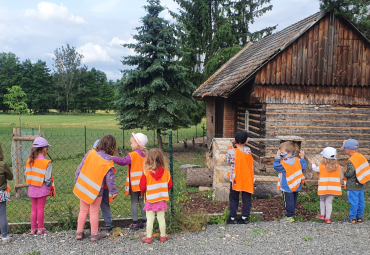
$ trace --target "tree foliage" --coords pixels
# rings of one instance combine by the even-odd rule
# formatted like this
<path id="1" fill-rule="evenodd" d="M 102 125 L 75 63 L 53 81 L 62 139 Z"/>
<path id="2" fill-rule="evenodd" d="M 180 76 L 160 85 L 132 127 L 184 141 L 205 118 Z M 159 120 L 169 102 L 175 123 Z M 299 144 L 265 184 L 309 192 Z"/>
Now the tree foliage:
<path id="1" fill-rule="evenodd" d="M 325 10 L 329 12 L 333 12 L 337 15 L 341 15 L 348 19 L 361 31 L 370 39 L 370 15 L 369 10 L 370 4 L 370 0 L 320 0 L 320 9 Z"/>
<path id="2" fill-rule="evenodd" d="M 20 75 L 20 63 L 19 59 L 15 54 L 11 53 L 0 53 L 0 110 L 6 111 L 10 107 L 6 104 L 4 104 L 4 95 L 9 91 L 6 89 L 10 88 L 18 83 Z"/>
<path id="3" fill-rule="evenodd" d="M 24 100 L 25 100 L 26 96 L 27 96 L 24 92 L 21 87 L 17 86 L 12 86 L 11 88 L 7 88 L 7 89 L 9 93 L 4 95 L 4 103 L 8 105 L 10 109 L 13 109 L 16 114 L 19 114 L 19 123 L 21 129 L 21 114 L 24 113 L 22 114 L 28 113 L 28 107 Z"/>
<path id="4" fill-rule="evenodd" d="M 54 56 L 53 60 L 55 61 L 54 66 L 54 74 L 53 79 L 56 89 L 56 100 L 60 110 L 65 110 L 67 113 L 70 110 L 69 105 L 73 98 L 78 87 L 81 74 L 81 72 L 85 71 L 88 67 L 81 67 L 81 62 L 83 55 L 77 52 L 74 46 L 67 45 L 66 47 L 57 48 L 54 52 Z"/>
<path id="5" fill-rule="evenodd" d="M 135 44 L 124 44 L 124 47 L 133 49 L 138 55 L 124 57 L 123 65 L 135 66 L 135 69 L 123 71 L 124 75 L 120 89 L 120 98 L 117 103 L 118 110 L 118 118 L 123 129 L 146 128 L 149 130 L 157 130 L 158 144 L 161 149 L 161 130 L 172 129 L 176 129 L 180 127 L 188 127 L 191 123 L 190 114 L 191 110 L 195 108 L 195 103 L 191 96 L 196 87 L 186 77 L 187 69 L 181 65 L 179 60 L 186 54 L 181 49 L 178 40 L 178 32 L 175 26 L 168 21 L 158 16 L 165 8 L 161 6 L 159 0 L 148 0 L 149 5 L 143 6 L 148 14 L 141 19 L 142 26 L 136 28 L 137 34 L 132 37 L 138 42 Z"/>
<path id="6" fill-rule="evenodd" d="M 183 64 L 192 70 L 190 75 L 191 81 L 198 86 L 211 74 L 215 72 L 219 67 L 227 61 L 246 44 L 251 41 L 255 41 L 271 33 L 277 26 L 267 27 L 259 31 L 249 32 L 249 25 L 254 23 L 255 19 L 261 16 L 268 11 L 272 10 L 271 0 L 174 0 L 180 5 L 180 13 L 171 13 L 179 22 L 183 30 L 181 37 L 184 48 L 190 51 L 190 54 L 184 58 Z"/>

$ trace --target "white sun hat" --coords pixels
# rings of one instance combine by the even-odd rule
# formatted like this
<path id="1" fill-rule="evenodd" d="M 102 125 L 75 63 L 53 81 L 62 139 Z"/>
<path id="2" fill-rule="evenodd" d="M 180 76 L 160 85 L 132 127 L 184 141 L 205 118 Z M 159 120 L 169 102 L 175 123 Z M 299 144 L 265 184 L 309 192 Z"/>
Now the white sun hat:
<path id="1" fill-rule="evenodd" d="M 147 145 L 148 140 L 147 136 L 145 134 L 141 133 L 132 133 L 132 135 L 140 147 L 146 148 L 145 147 L 146 143 Z"/>
<path id="2" fill-rule="evenodd" d="M 320 154 L 324 157 L 328 159 L 337 159 L 337 150 L 335 148 L 331 147 L 328 147 L 324 148 L 322 152 Z"/>

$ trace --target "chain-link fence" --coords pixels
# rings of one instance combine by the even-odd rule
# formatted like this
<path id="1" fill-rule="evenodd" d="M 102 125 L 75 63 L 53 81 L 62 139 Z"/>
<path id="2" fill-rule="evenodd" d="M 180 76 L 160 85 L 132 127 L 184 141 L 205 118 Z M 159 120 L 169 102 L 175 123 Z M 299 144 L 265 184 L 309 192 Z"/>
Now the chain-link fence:
<path id="1" fill-rule="evenodd" d="M 170 131 L 162 133 L 163 151 L 168 160 L 171 173 L 175 185 L 171 193 L 171 201 L 170 206 L 174 211 L 185 210 L 190 213 L 201 210 L 207 213 L 222 213 L 228 206 L 230 180 L 227 174 L 230 167 L 227 163 L 227 144 L 233 141 L 233 137 L 225 138 L 220 135 L 205 135 L 205 128 L 198 128 L 199 132 Z M 302 148 L 306 153 L 307 168 L 304 172 L 306 179 L 305 191 L 300 196 L 298 209 L 305 219 L 312 218 L 318 211 L 317 188 L 318 173 L 313 172 L 309 160 L 313 159 L 319 164 L 321 150 L 328 145 L 339 149 L 343 141 L 332 134 L 333 140 L 294 136 L 291 132 L 283 135 L 266 138 L 249 138 L 247 146 L 254 160 L 255 190 L 255 198 L 252 202 L 252 210 L 256 212 L 263 212 L 265 220 L 280 219 L 284 210 L 281 200 L 281 191 L 277 191 L 278 173 L 273 169 L 276 153 L 281 142 L 292 141 L 296 146 L 296 157 Z M 101 138 L 105 133 L 94 130 L 83 129 L 79 135 L 59 134 L 54 134 L 45 129 L 42 133 L 51 145 L 47 158 L 53 160 L 53 174 L 56 186 L 56 198 L 49 197 L 45 209 L 45 221 L 58 221 L 70 212 L 77 216 L 79 208 L 79 200 L 72 194 L 75 172 L 85 153 L 90 150 L 96 140 Z M 17 196 L 13 185 L 23 184 L 11 181 L 11 201 L 8 205 L 8 222 L 28 222 L 31 208 L 31 203 L 27 193 L 27 187 L 17 189 Z M 127 167 L 116 166 L 115 178 L 119 196 L 111 205 L 113 218 L 124 218 L 131 217 L 131 207 L 130 198 L 124 196 Z M 10 134 L 0 133 L 0 138 L 5 156 L 5 161 L 12 165 L 14 171 L 15 163 L 14 142 Z M 116 137 L 120 157 L 125 157 L 130 150 L 130 131 L 123 131 L 115 133 L 110 133 Z M 142 131 L 149 137 L 147 148 L 158 147 L 156 133 Z M 343 174 L 348 157 L 343 151 L 339 150 L 338 159 Z M 368 141 L 359 140 L 361 149 L 359 151 L 369 158 L 369 146 Z M 31 142 L 21 141 L 22 155 L 28 155 Z M 22 129 L 22 135 L 39 135 L 36 131 Z M 23 156 L 21 160 L 24 165 L 25 161 Z"/>

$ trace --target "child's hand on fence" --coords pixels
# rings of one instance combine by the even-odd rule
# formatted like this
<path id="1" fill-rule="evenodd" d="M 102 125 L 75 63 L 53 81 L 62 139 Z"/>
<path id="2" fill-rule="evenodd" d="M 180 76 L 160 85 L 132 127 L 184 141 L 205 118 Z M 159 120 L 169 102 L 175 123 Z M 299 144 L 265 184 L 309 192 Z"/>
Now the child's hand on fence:
<path id="1" fill-rule="evenodd" d="M 227 150 L 232 150 L 233 148 L 232 143 L 230 142 L 228 142 L 227 146 Z"/>
<path id="2" fill-rule="evenodd" d="M 280 150 L 278 150 L 276 156 L 276 157 L 280 157 Z"/>
<path id="3" fill-rule="evenodd" d="M 114 199 L 118 197 L 118 193 L 116 193 L 112 195 L 113 200 Z"/>
<path id="4" fill-rule="evenodd" d="M 300 150 L 300 151 L 299 155 L 302 160 L 305 156 L 305 154 L 304 150 Z"/>

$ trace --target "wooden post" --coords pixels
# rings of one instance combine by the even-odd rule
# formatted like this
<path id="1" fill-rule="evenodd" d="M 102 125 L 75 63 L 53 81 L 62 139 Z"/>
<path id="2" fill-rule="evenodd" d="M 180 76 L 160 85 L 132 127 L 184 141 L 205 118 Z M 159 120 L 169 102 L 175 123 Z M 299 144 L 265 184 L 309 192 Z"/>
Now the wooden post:
<path id="1" fill-rule="evenodd" d="M 22 184 L 22 164 L 21 145 L 21 141 L 14 140 L 14 166 L 13 166 L 15 174 L 16 185 Z M 14 137 L 19 137 L 21 136 L 21 132 L 20 128 L 13 128 L 13 131 Z M 21 194 L 21 190 L 19 189 L 15 189 L 16 197 L 17 198 L 19 198 Z"/>

